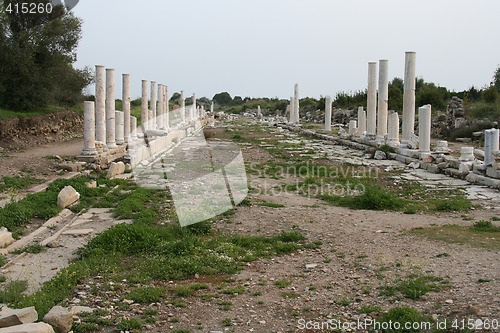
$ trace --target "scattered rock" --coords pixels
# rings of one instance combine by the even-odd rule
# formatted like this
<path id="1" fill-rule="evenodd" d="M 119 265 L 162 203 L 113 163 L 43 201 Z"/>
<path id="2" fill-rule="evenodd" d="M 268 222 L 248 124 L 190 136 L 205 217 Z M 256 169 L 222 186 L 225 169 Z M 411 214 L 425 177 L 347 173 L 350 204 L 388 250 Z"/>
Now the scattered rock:
<path id="1" fill-rule="evenodd" d="M 87 188 L 91 189 L 96 188 L 97 188 L 97 181 L 93 181 L 89 182 L 85 184 Z"/>
<path id="2" fill-rule="evenodd" d="M 35 322 L 38 318 L 38 314 L 34 307 L 25 308 L 17 310 L 11 309 L 3 309 L 0 315 L 0 328 L 8 327 L 18 325 L 26 324 Z"/>
<path id="3" fill-rule="evenodd" d="M 378 150 L 377 150 L 374 155 L 374 159 L 379 160 L 383 160 L 387 159 L 387 154 L 385 152 Z"/>
<path id="4" fill-rule="evenodd" d="M 73 322 L 73 314 L 66 309 L 60 306 L 55 306 L 44 316 L 43 321 L 51 325 L 56 333 L 68 333 L 71 329 Z"/>
<path id="5" fill-rule="evenodd" d="M 12 233 L 8 231 L 9 230 L 3 227 L 1 228 L 0 229 L 0 248 L 4 248 L 15 242 L 15 240 L 12 236 Z"/>
<path id="6" fill-rule="evenodd" d="M 453 300 L 449 299 L 450 300 L 446 300 L 445 303 L 446 304 L 450 305 L 454 303 Z"/>
<path id="7" fill-rule="evenodd" d="M 71 308 L 70 311 L 73 315 L 77 315 L 81 313 L 93 313 L 94 311 L 94 309 L 89 307 L 83 306 L 75 306 Z"/>
<path id="8" fill-rule="evenodd" d="M 25 324 L 4 328 L 0 328 L 0 333 L 55 333 L 55 332 L 51 325 L 50 325 L 46 323 L 28 323 L 30 324 Z"/>
<path id="9" fill-rule="evenodd" d="M 58 195 L 57 202 L 58 206 L 64 209 L 65 208 L 78 201 L 80 197 L 80 194 L 71 186 L 67 186 L 62 189 Z"/>
<path id="10" fill-rule="evenodd" d="M 112 162 L 108 170 L 107 177 L 108 179 L 124 173 L 125 171 L 125 165 L 124 163 L 120 161 L 121 162 Z"/>
<path id="11" fill-rule="evenodd" d="M 318 264 L 306 264 L 305 267 L 308 271 L 309 270 L 314 269 L 318 267 Z"/>

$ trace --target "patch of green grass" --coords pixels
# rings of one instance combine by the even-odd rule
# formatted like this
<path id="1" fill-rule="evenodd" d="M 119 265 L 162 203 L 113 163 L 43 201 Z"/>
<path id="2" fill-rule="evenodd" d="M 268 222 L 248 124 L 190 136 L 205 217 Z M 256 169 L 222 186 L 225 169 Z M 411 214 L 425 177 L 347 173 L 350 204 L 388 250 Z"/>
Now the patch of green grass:
<path id="1" fill-rule="evenodd" d="M 126 319 L 117 324 L 117 329 L 124 331 L 140 330 L 144 327 L 142 323 L 139 319 L 135 318 L 129 318 L 131 319 Z"/>
<path id="2" fill-rule="evenodd" d="M 434 257 L 439 258 L 443 258 L 451 256 L 447 253 L 445 252 L 443 253 L 438 254 Z"/>
<path id="3" fill-rule="evenodd" d="M 35 244 L 19 249 L 15 250 L 10 253 L 14 254 L 29 253 L 35 254 L 38 254 L 42 252 L 46 251 L 47 248 L 46 247 L 39 244 Z"/>
<path id="4" fill-rule="evenodd" d="M 197 283 L 193 283 L 195 284 L 187 285 L 180 285 L 173 287 L 173 291 L 176 296 L 179 296 L 184 297 L 193 295 L 195 291 L 204 289 L 208 289 L 208 285 L 207 284 Z"/>
<path id="5" fill-rule="evenodd" d="M 495 216 L 491 218 L 491 221 L 500 221 L 500 217 L 497 217 Z"/>
<path id="6" fill-rule="evenodd" d="M 103 318 L 107 315 L 107 311 L 96 311 L 93 313 L 82 313 L 78 315 L 81 321 L 82 322 L 74 322 L 72 329 L 75 333 L 96 332 L 100 331 L 104 327 L 108 327 L 112 325 L 111 319 Z"/>
<path id="7" fill-rule="evenodd" d="M 2 275 L 0 275 L 0 283 L 2 283 L 6 282 L 6 277 Z"/>
<path id="8" fill-rule="evenodd" d="M 390 310 L 386 313 L 376 318 L 378 322 L 386 324 L 389 323 L 393 323 L 391 327 L 395 327 L 394 323 L 399 323 L 398 327 L 402 328 L 398 330 L 393 330 L 390 332 L 413 333 L 417 333 L 422 331 L 419 329 L 422 327 L 420 323 L 427 323 L 432 324 L 433 322 L 432 318 L 426 316 L 419 313 L 416 309 L 407 307 L 397 307 Z M 405 325 L 416 323 L 414 324 L 420 328 L 415 329 L 405 329 Z"/>
<path id="9" fill-rule="evenodd" d="M 277 280 L 279 281 L 275 281 L 274 284 L 276 286 L 279 288 L 285 288 L 291 285 L 292 283 L 291 281 L 287 280 Z"/>
<path id="10" fill-rule="evenodd" d="M 300 296 L 301 295 L 295 292 L 282 292 L 281 294 L 283 298 L 299 298 Z"/>
<path id="11" fill-rule="evenodd" d="M 260 206 L 272 208 L 282 208 L 286 207 L 285 205 L 269 202 L 265 202 L 257 204 Z"/>
<path id="12" fill-rule="evenodd" d="M 0 290 L 0 303 L 3 303 L 9 305 L 15 304 L 16 301 L 23 298 L 23 294 L 26 290 L 28 285 L 26 281 L 11 281 Z"/>
<path id="13" fill-rule="evenodd" d="M 474 223 L 473 227 L 472 227 L 474 231 L 487 232 L 493 233 L 498 232 L 500 232 L 500 227 L 495 227 L 491 221 L 486 221 L 482 220 Z"/>
<path id="14" fill-rule="evenodd" d="M 137 303 L 150 303 L 159 302 L 167 296 L 167 291 L 165 287 L 146 286 L 144 287 L 138 287 L 131 290 L 129 294 L 122 298 L 132 300 Z"/>
<path id="15" fill-rule="evenodd" d="M 242 286 L 236 286 L 232 287 L 227 287 L 221 288 L 220 292 L 223 294 L 227 295 L 231 295 L 231 296 L 243 294 L 245 292 L 245 288 Z"/>
<path id="16" fill-rule="evenodd" d="M 498 237 L 498 227 L 491 228 L 488 224 L 484 224 L 481 222 L 478 227 L 469 227 L 454 225 L 435 226 L 426 228 L 421 227 L 412 229 L 410 232 L 413 234 L 437 241 L 441 241 L 449 243 L 462 244 L 467 244 L 471 246 L 493 250 L 500 250 L 500 237 Z"/>
<path id="17" fill-rule="evenodd" d="M 2 255 L 0 255 L 0 268 L 7 264 L 8 261 L 6 257 Z"/>
<path id="18" fill-rule="evenodd" d="M 441 290 L 450 287 L 447 281 L 440 277 L 429 275 L 424 275 L 417 273 L 412 273 L 403 278 L 397 279 L 392 285 L 384 286 L 381 295 L 386 296 L 396 296 L 397 294 L 401 294 L 405 297 L 411 299 L 418 299 L 429 292 Z"/>
<path id="19" fill-rule="evenodd" d="M 350 298 L 344 297 L 343 298 L 337 301 L 337 305 L 338 304 L 345 307 L 346 306 L 350 306 L 348 305 L 352 304 L 352 300 L 348 299 Z"/>
<path id="20" fill-rule="evenodd" d="M 15 189 L 19 190 L 27 188 L 32 185 L 36 184 L 40 184 L 44 180 L 34 178 L 32 177 L 21 177 L 17 176 L 13 177 L 4 176 L 2 182 L 0 182 L 0 192 L 2 192 L 9 189 Z"/>
<path id="21" fill-rule="evenodd" d="M 440 199 L 436 199 L 432 200 L 434 210 L 440 212 L 454 212 L 469 211 L 472 207 L 471 201 L 463 196 L 455 196 L 455 197 Z"/>
<path id="22" fill-rule="evenodd" d="M 491 279 L 481 278 L 477 280 L 477 283 L 487 283 L 492 281 Z"/>
<path id="23" fill-rule="evenodd" d="M 358 210 L 399 210 L 405 206 L 404 200 L 400 198 L 392 192 L 377 185 L 367 185 L 361 194 L 353 196 L 344 196 L 320 195 L 319 198 L 335 205 Z"/>
<path id="24" fill-rule="evenodd" d="M 220 309 L 223 311 L 227 311 L 231 310 L 231 307 L 233 303 L 229 301 L 220 301 L 216 304 L 218 304 Z"/>

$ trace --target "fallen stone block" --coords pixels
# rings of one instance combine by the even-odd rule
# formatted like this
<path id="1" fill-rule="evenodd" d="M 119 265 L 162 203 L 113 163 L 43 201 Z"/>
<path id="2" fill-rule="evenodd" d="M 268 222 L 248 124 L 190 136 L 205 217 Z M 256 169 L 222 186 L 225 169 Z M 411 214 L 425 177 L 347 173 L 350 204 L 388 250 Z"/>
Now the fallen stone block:
<path id="1" fill-rule="evenodd" d="M 66 309 L 60 306 L 55 306 L 44 316 L 43 321 L 46 323 L 51 325 L 56 333 L 68 333 L 71 329 L 73 322 L 73 314 Z"/>
<path id="2" fill-rule="evenodd" d="M 55 332 L 51 325 L 50 325 L 46 323 L 28 323 L 30 324 L 25 324 L 4 328 L 0 328 L 0 333 L 55 333 Z"/>
<path id="3" fill-rule="evenodd" d="M 9 230 L 3 227 L 1 228 L 0 229 L 0 248 L 4 248 L 15 242 L 15 240 L 12 236 L 12 233 L 8 231 Z"/>
<path id="4" fill-rule="evenodd" d="M 13 326 L 32 323 L 38 320 L 38 314 L 34 307 L 28 307 L 30 308 L 18 309 L 9 309 L 3 310 L 0 314 L 0 328 L 10 327 Z"/>
<path id="5" fill-rule="evenodd" d="M 80 197 L 80 194 L 71 186 L 65 186 L 58 195 L 57 202 L 58 206 L 64 209 L 65 208 L 78 201 Z"/>
<path id="6" fill-rule="evenodd" d="M 124 173 L 125 171 L 125 164 L 122 162 L 112 162 L 108 170 L 107 177 L 108 179 Z"/>

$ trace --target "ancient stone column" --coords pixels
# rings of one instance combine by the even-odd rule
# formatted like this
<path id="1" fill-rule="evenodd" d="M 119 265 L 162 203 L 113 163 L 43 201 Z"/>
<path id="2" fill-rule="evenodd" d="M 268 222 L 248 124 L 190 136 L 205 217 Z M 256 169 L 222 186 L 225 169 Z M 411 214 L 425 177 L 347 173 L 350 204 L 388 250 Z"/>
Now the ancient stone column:
<path id="1" fill-rule="evenodd" d="M 136 140 L 138 139 L 137 134 L 137 118 L 134 116 L 132 116 L 130 117 L 131 121 L 131 127 L 130 131 L 131 135 L 131 140 L 135 141 Z"/>
<path id="2" fill-rule="evenodd" d="M 160 130 L 164 129 L 164 91 L 163 86 L 162 84 L 158 84 L 158 108 L 157 112 L 156 123 L 157 129 L 161 129 Z"/>
<path id="3" fill-rule="evenodd" d="M 295 116 L 294 112 L 295 108 L 294 103 L 295 105 L 295 99 L 292 97 L 290 97 L 289 114 L 289 122 L 290 124 L 294 124 L 295 122 Z"/>
<path id="4" fill-rule="evenodd" d="M 397 112 L 393 111 L 392 110 L 389 114 L 388 119 L 388 140 L 387 144 L 392 147 L 397 147 L 400 145 L 399 136 L 399 116 Z"/>
<path id="5" fill-rule="evenodd" d="M 402 134 L 402 138 L 403 144 L 411 140 L 412 133 L 414 135 L 415 113 L 415 101 L 416 79 L 416 52 L 406 52 L 405 57 L 404 91 L 403 102 L 403 111 Z"/>
<path id="6" fill-rule="evenodd" d="M 192 102 L 190 118 L 191 121 L 196 120 L 196 98 L 195 93 L 193 93 L 192 98 Z"/>
<path id="7" fill-rule="evenodd" d="M 494 152 L 499 150 L 499 130 L 497 129 L 489 129 L 484 131 L 484 164 L 487 166 L 492 164 L 494 160 L 493 153 Z"/>
<path id="8" fill-rule="evenodd" d="M 149 114 L 148 101 L 148 81 L 146 80 L 142 80 L 142 90 L 141 111 L 141 126 L 143 130 L 144 134 L 149 128 L 148 127 Z"/>
<path id="9" fill-rule="evenodd" d="M 122 88 L 122 108 L 124 115 L 124 142 L 127 143 L 131 141 L 130 133 L 131 131 L 131 121 L 130 119 L 131 115 L 130 104 L 131 100 L 130 93 L 130 74 L 122 74 L 123 81 Z"/>
<path id="10" fill-rule="evenodd" d="M 116 144 L 119 145 L 123 145 L 124 143 L 124 112 L 119 111 L 115 111 L 115 125 L 116 131 L 115 129 L 116 137 Z"/>
<path id="11" fill-rule="evenodd" d="M 184 93 L 182 90 L 180 93 L 180 99 L 181 117 L 181 122 L 184 123 L 185 123 L 186 119 L 185 106 L 185 102 Z"/>
<path id="12" fill-rule="evenodd" d="M 388 131 L 388 67 L 388 60 L 379 60 L 379 72 L 378 95 L 378 105 L 377 128 L 377 140 L 382 142 Z"/>
<path id="13" fill-rule="evenodd" d="M 422 152 L 430 152 L 431 127 L 431 105 L 428 104 L 419 108 L 419 150 L 422 154 Z"/>
<path id="14" fill-rule="evenodd" d="M 357 121 L 355 120 L 350 120 L 349 123 L 349 132 L 348 132 L 350 136 L 356 135 L 357 133 Z"/>
<path id="15" fill-rule="evenodd" d="M 299 90 L 299 86 L 297 82 L 294 87 L 294 106 L 293 110 L 294 114 L 294 124 L 299 124 L 300 122 L 300 113 Z"/>
<path id="16" fill-rule="evenodd" d="M 325 130 L 330 131 L 331 131 L 332 108 L 332 100 L 330 96 L 326 96 L 325 101 Z"/>
<path id="17" fill-rule="evenodd" d="M 89 101 L 85 101 L 84 104 L 84 146 L 81 155 L 96 155 L 97 153 L 95 142 L 95 131 L 96 127 L 95 120 L 95 106 L 94 102 Z"/>
<path id="18" fill-rule="evenodd" d="M 95 131 L 96 141 L 103 142 L 101 143 L 106 144 L 106 126 L 105 91 L 105 67 L 102 65 L 96 65 L 96 73 L 95 96 L 95 104 L 96 116 L 95 114 L 96 129 Z"/>
<path id="19" fill-rule="evenodd" d="M 376 80 L 377 76 L 377 62 L 368 62 L 368 79 L 367 102 L 367 135 L 372 139 L 374 139 L 376 134 L 376 113 L 377 91 L 377 84 Z"/>
<path id="20" fill-rule="evenodd" d="M 361 105 L 358 108 L 358 135 L 362 136 L 365 131 L 366 133 L 366 113 Z"/>
<path id="21" fill-rule="evenodd" d="M 166 85 L 164 85 L 164 115 L 165 113 L 164 119 L 165 129 L 169 129 L 170 127 L 169 99 L 168 86 Z"/>
<path id="22" fill-rule="evenodd" d="M 210 111 L 213 115 L 214 109 L 214 103 L 212 100 L 210 108 Z"/>
<path id="23" fill-rule="evenodd" d="M 108 150 L 117 147 L 115 139 L 115 84 L 115 77 L 114 79 L 115 70 L 110 68 L 106 69 L 106 99 L 105 103 L 106 115 L 106 142 Z"/>
<path id="24" fill-rule="evenodd" d="M 148 129 L 156 129 L 157 127 L 156 123 L 157 119 L 157 84 L 155 81 L 151 81 L 151 93 L 150 106 L 150 110 L 152 115 L 152 119 L 150 121 L 150 128 Z"/>

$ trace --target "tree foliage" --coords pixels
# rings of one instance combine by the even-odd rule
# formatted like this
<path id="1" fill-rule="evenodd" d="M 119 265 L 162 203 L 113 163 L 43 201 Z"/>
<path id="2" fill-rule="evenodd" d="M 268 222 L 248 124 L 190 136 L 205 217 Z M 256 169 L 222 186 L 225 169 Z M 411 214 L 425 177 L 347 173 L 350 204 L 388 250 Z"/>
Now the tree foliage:
<path id="1" fill-rule="evenodd" d="M 14 10 L 9 13 L 4 10 L 10 5 L 21 4 L 23 0 L 5 0 L 0 2 L 4 13 L 0 18 L 0 106 L 13 109 L 24 110 L 30 110 L 44 107 L 50 104 L 74 104 L 81 99 L 82 91 L 92 80 L 92 75 L 89 69 L 73 69 L 73 64 L 76 60 L 76 48 L 81 37 L 81 20 L 65 9 L 62 5 L 54 6 L 51 13 L 24 14 Z M 32 0 L 31 2 L 47 4 L 50 0 Z"/>
<path id="2" fill-rule="evenodd" d="M 219 105 L 224 106 L 231 104 L 231 103 L 233 100 L 231 96 L 228 92 L 220 92 L 222 93 L 218 93 L 213 96 L 212 100 Z"/>

